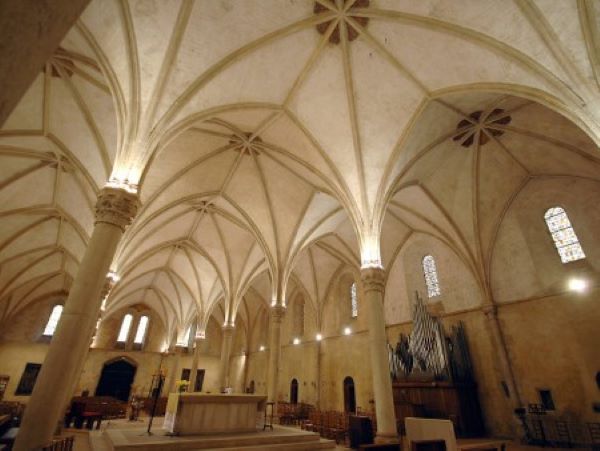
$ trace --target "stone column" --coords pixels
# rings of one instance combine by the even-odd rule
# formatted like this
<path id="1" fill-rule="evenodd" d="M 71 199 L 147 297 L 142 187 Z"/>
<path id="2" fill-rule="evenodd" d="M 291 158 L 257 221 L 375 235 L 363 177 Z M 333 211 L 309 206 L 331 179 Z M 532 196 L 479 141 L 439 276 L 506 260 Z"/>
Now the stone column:
<path id="1" fill-rule="evenodd" d="M 270 326 L 269 349 L 267 380 L 267 400 L 270 402 L 277 402 L 277 397 L 278 379 L 281 350 L 281 324 L 285 314 L 285 307 L 281 305 L 276 305 L 271 307 L 270 312 Z M 276 407 L 274 411 L 276 412 Z"/>
<path id="2" fill-rule="evenodd" d="M 377 424 L 376 442 L 383 443 L 397 439 L 397 435 L 392 386 L 388 362 L 387 340 L 385 326 L 383 303 L 383 299 L 385 284 L 385 271 L 381 268 L 363 268 L 360 273 L 365 295 L 365 303 L 368 311 L 369 331 L 369 349 L 371 357 L 371 365 L 373 381 L 373 387 Z"/>
<path id="3" fill-rule="evenodd" d="M 29 451 L 45 445 L 51 440 L 56 426 L 63 412 L 65 395 L 72 390 L 77 371 L 81 368 L 81 363 L 87 354 L 102 302 L 101 293 L 118 244 L 125 229 L 131 222 L 137 211 L 138 205 L 138 195 L 116 188 L 104 188 L 99 195 L 96 207 L 96 219 L 94 229 L 82 261 L 65 304 L 61 318 L 50 345 L 25 413 L 15 445 L 13 449 L 17 451 Z"/>
<path id="4" fill-rule="evenodd" d="M 180 353 L 175 350 L 173 352 L 173 360 L 171 366 L 170 372 L 171 376 L 167 385 L 167 393 L 171 393 L 175 392 L 175 383 L 180 377 L 180 363 L 181 357 Z"/>
<path id="5" fill-rule="evenodd" d="M 197 377 L 197 373 L 199 364 L 199 359 L 201 351 L 202 338 L 196 337 L 194 339 L 195 346 L 193 352 L 193 357 L 191 366 L 189 384 L 187 392 L 195 392 L 195 386 Z"/>
<path id="6" fill-rule="evenodd" d="M 230 386 L 229 375 L 230 359 L 234 329 L 235 329 L 234 325 L 229 324 L 222 327 L 222 344 L 220 365 L 219 380 L 221 392 Z"/>
<path id="7" fill-rule="evenodd" d="M 495 353 L 498 358 L 503 379 L 507 386 L 510 394 L 511 406 L 513 410 L 523 405 L 520 396 L 510 362 L 506 345 L 502 331 L 499 322 L 497 314 L 497 307 L 492 304 L 487 304 L 482 309 L 486 317 L 489 326 L 489 330 L 492 336 L 492 344 L 495 349 Z"/>
<path id="8" fill-rule="evenodd" d="M 316 345 L 317 347 L 317 351 L 316 382 L 316 388 L 315 386 L 316 394 L 316 398 L 315 407 L 320 410 L 321 402 L 321 391 L 320 387 L 321 383 L 321 372 L 322 350 L 321 341 L 317 341 Z"/>

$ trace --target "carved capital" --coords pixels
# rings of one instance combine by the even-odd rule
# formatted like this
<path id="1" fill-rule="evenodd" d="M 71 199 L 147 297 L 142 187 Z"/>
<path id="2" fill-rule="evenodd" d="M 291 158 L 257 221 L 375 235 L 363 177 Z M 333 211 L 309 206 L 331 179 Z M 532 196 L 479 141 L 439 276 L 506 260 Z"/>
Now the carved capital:
<path id="1" fill-rule="evenodd" d="M 139 200 L 138 195 L 119 188 L 106 187 L 100 191 L 96 205 L 96 218 L 95 223 L 106 223 L 114 225 L 120 228 L 124 231 L 127 226 L 131 224 L 132 220 L 136 216 L 139 205 Z"/>
<path id="2" fill-rule="evenodd" d="M 364 292 L 374 291 L 383 292 L 385 288 L 385 270 L 382 268 L 377 268 L 365 268 L 361 269 L 361 279 L 363 286 Z"/>
<path id="3" fill-rule="evenodd" d="M 273 321 L 277 323 L 281 323 L 285 315 L 286 308 L 284 306 L 280 305 L 274 305 L 276 306 L 271 306 L 270 310 L 270 314 Z"/>
<path id="4" fill-rule="evenodd" d="M 224 335 L 232 336 L 230 335 L 232 335 L 234 330 L 235 330 L 235 325 L 233 324 L 226 324 L 222 326 L 222 331 Z"/>

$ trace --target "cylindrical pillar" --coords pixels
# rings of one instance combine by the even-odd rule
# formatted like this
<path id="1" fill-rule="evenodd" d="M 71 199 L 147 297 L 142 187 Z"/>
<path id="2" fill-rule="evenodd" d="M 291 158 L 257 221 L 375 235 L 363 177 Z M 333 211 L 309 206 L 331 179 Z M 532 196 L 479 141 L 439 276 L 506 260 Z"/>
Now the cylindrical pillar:
<path id="1" fill-rule="evenodd" d="M 138 195 L 116 188 L 104 188 L 99 195 L 96 207 L 96 222 L 89 243 L 65 304 L 63 312 L 42 367 L 29 402 L 13 449 L 17 451 L 30 451 L 46 445 L 52 438 L 57 423 L 63 412 L 65 394 L 72 390 L 75 379 L 89 348 L 91 339 L 97 320 L 102 300 L 101 293 L 118 244 L 125 229 L 131 222 L 137 211 L 138 205 Z"/>
<path id="2" fill-rule="evenodd" d="M 194 340 L 195 346 L 193 351 L 193 355 L 190 373 L 190 377 L 189 381 L 188 392 L 195 392 L 195 388 L 199 363 L 199 358 L 201 351 L 202 338 L 196 337 Z"/>
<path id="3" fill-rule="evenodd" d="M 179 377 L 179 373 L 181 372 L 180 367 L 181 354 L 175 350 L 173 352 L 173 359 L 171 364 L 170 375 L 169 381 L 167 385 L 167 393 L 175 393 L 175 384 Z"/>
<path id="4" fill-rule="evenodd" d="M 497 309 L 495 305 L 489 304 L 482 308 L 488 322 L 490 332 L 492 336 L 492 345 L 494 346 L 504 381 L 507 385 L 511 402 L 511 406 L 513 410 L 522 406 L 522 401 L 516 384 L 516 380 L 510 362 L 506 345 L 497 315 Z"/>
<path id="5" fill-rule="evenodd" d="M 222 343 L 219 378 L 220 387 L 221 393 L 230 386 L 229 376 L 230 358 L 233 341 L 234 325 L 229 324 L 222 326 Z"/>
<path id="6" fill-rule="evenodd" d="M 316 394 L 316 398 L 315 407 L 320 410 L 321 402 L 321 369 L 322 351 L 321 340 L 317 340 L 316 346 L 317 350 L 316 355 L 317 353 L 316 362 L 316 388 L 315 386 Z"/>
<path id="7" fill-rule="evenodd" d="M 360 273 L 365 295 L 365 302 L 368 311 L 369 331 L 369 349 L 371 357 L 371 365 L 373 381 L 373 387 L 377 424 L 376 442 L 383 443 L 397 439 L 397 432 L 391 380 L 388 362 L 387 340 L 385 326 L 383 302 L 385 283 L 385 271 L 381 268 L 363 268 Z"/>
<path id="8" fill-rule="evenodd" d="M 268 369 L 267 378 L 267 400 L 270 402 L 277 402 L 277 389 L 279 368 L 281 351 L 281 326 L 283 318 L 285 314 L 285 307 L 278 304 L 270 308 L 270 326 L 269 349 Z"/>

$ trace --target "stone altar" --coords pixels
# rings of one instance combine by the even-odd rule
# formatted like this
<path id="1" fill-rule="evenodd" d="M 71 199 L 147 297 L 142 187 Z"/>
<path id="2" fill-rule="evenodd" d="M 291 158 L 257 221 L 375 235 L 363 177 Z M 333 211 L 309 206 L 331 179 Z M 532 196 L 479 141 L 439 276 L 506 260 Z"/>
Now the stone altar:
<path id="1" fill-rule="evenodd" d="M 245 394 L 237 394 L 233 395 L 225 394 L 179 393 L 170 393 L 167 405 L 167 410 L 163 427 L 171 433 L 179 435 L 195 435 L 221 433 L 255 432 L 257 428 L 257 419 L 264 411 L 266 396 Z"/>

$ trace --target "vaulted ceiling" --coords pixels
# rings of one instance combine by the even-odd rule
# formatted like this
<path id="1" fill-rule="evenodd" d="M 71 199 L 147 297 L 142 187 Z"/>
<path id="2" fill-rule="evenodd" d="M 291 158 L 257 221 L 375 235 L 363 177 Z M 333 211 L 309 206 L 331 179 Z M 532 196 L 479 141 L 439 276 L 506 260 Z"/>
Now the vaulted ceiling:
<path id="1" fill-rule="evenodd" d="M 123 239 L 113 266 L 121 277 L 107 304 L 109 312 L 133 303 L 146 302 L 178 328 L 198 314 L 205 325 L 215 305 L 222 305 L 224 320 L 233 321 L 249 286 L 268 302 L 302 286 L 315 303 L 320 302 L 334 267 L 379 260 L 379 238 L 383 265 L 390 265 L 410 233 L 426 233 L 440 238 L 458 254 L 484 291 L 489 289 L 489 261 L 497 225 L 515 192 L 536 177 L 574 174 L 595 179 L 600 125 L 600 10 L 594 2 L 481 1 L 293 0 L 199 1 L 93 0 L 0 131 L 0 319 L 9 317 L 43 295 L 68 291 L 92 229 L 95 194 L 111 178 L 138 186 L 143 208 Z"/>

